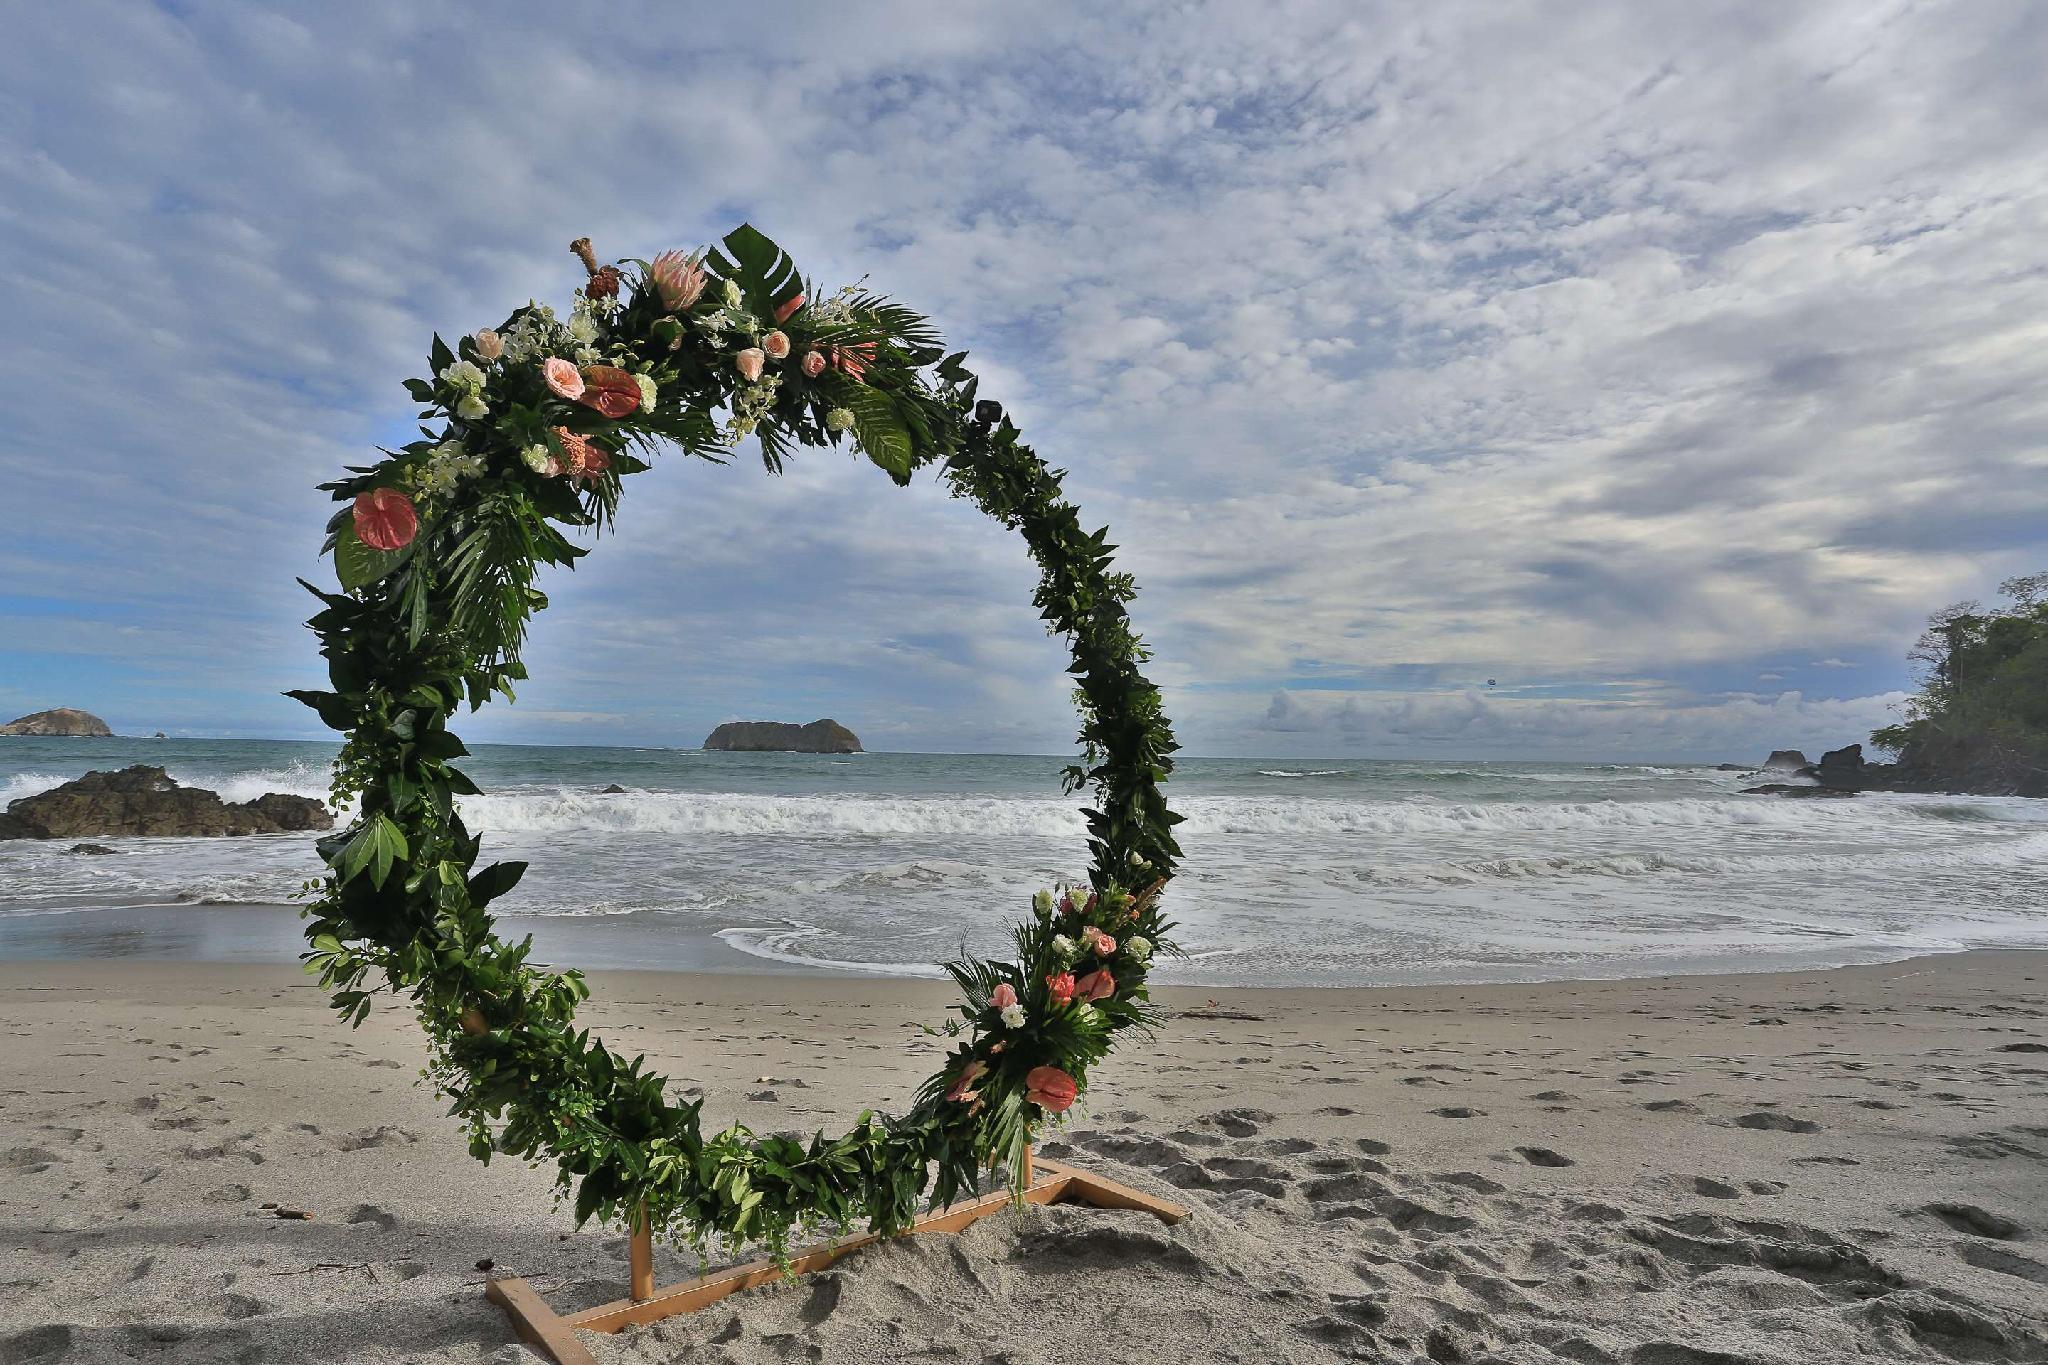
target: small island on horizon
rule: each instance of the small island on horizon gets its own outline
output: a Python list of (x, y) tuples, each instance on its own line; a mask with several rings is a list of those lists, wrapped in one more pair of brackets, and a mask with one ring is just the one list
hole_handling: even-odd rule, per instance
[(24, 715), (0, 727), (0, 736), (51, 737), (113, 737), (113, 732), (106, 722), (93, 714), (73, 708), (54, 708)]
[(716, 727), (701, 746), (707, 750), (742, 752), (786, 752), (832, 754), (863, 753), (859, 739), (851, 730), (831, 719), (820, 719), (806, 725), (780, 722), (748, 721), (727, 722)]

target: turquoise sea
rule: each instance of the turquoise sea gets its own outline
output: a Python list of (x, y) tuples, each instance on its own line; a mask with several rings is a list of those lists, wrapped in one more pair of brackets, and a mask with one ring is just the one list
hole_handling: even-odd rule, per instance
[[(1170, 786), (1188, 859), (1168, 898), (1186, 957), (1161, 964), (1168, 982), (1257, 985), (1516, 980), (1833, 965), (1975, 946), (2048, 946), (2048, 801), (1875, 795), (1821, 803), (1739, 795), (1750, 776), (1693, 766), (1187, 758)], [(1081, 874), (1086, 855), (1077, 804), (1058, 795), (1062, 758), (878, 753), (843, 757), (730, 754), (677, 749), (481, 746), (465, 766), (489, 794), (463, 803), (490, 856), (531, 862), (525, 882), (499, 906), (508, 932), (534, 934), (541, 956), (586, 966), (923, 974), (962, 949), (1000, 953), (1033, 888)], [(109, 956), (289, 960), (299, 950), (293, 898), (319, 867), (309, 835), (236, 839), (111, 841), (114, 856), (70, 854), (69, 841), (0, 843), (0, 958)], [(331, 745), (307, 742), (0, 739), (0, 804), (94, 769), (146, 762), (238, 801), (272, 789), (324, 796)]]

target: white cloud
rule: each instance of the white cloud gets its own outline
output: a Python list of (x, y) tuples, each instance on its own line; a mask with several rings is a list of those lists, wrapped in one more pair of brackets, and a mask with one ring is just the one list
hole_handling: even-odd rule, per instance
[[(398, 380), (419, 370), (428, 333), (464, 331), (574, 283), (569, 237), (640, 256), (754, 219), (827, 283), (861, 276), (927, 310), (964, 346), (1147, 587), (1137, 612), (1191, 744), (1252, 749), (1276, 735), (1355, 737), (1370, 727), (1262, 731), (1255, 696), (1501, 747), (1729, 745), (1755, 723), (1862, 724), (1868, 699), (1756, 703), (1728, 695), (1771, 658), (1877, 659), (1896, 669), (1927, 610), (2048, 562), (2047, 277), (2034, 267), (2048, 216), (2048, 131), (2035, 86), (2045, 15), (2023, 7), (1837, 3), (1520, 11), (1483, 4), (983, 8), (881, 3), (764, 28), (749, 14), (636, 21), (634, 42), (516, 3), (459, 32), (431, 12), (387, 2), (291, 13), (249, 3), (184, 10), (86, 2), (17, 19), (0, 60), (1, 364), (34, 382), (0, 440), (13, 517), (0, 550), (15, 657), (80, 660), (36, 674), (218, 723), (303, 724), (273, 693), (317, 668), (296, 622), (326, 506), (310, 486), (407, 431)], [(689, 740), (726, 713), (816, 709), (911, 745), (1058, 748), (1071, 730), (1057, 650), (1036, 635), (1027, 563), (1003, 534), (926, 490), (905, 495), (840, 456), (815, 455), (775, 487), (750, 469), (668, 468), (633, 485), (619, 539), (554, 588), (521, 709), (479, 727), (508, 734), (572, 711), (626, 736)], [(1507, 687), (1686, 678), (1592, 703), (1429, 691), (1494, 675)], [(1312, 702), (1318, 688), (1411, 686), (1408, 702)]]

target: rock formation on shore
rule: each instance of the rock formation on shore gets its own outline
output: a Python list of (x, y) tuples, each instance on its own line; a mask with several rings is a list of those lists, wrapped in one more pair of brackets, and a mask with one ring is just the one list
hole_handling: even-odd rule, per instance
[(26, 715), (0, 726), (0, 736), (51, 737), (112, 737), (113, 733), (105, 721), (85, 711), (69, 708), (56, 708)]
[(95, 771), (50, 790), (16, 800), (0, 813), (0, 839), (107, 837), (225, 836), (329, 829), (334, 817), (319, 800), (273, 792), (244, 803), (225, 803), (215, 792), (181, 786), (161, 768), (138, 765), (115, 772)]
[(1772, 752), (1763, 766), (1763, 771), (1796, 771), (1810, 767), (1810, 761), (1800, 750), (1778, 750)]
[(775, 722), (730, 722), (719, 725), (704, 742), (703, 749), (754, 752), (790, 752), (832, 754), (859, 753), (863, 751), (859, 740), (853, 732), (832, 719), (821, 719), (805, 725)]

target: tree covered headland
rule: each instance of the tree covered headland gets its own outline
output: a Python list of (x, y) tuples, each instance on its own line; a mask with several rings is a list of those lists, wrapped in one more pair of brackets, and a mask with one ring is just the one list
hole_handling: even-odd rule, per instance
[(1873, 732), (1872, 743), (1897, 752), (1899, 770), (1916, 784), (1945, 789), (2048, 797), (2048, 572), (2006, 580), (1999, 588), (2007, 602), (1987, 609), (1974, 602), (1958, 603), (1934, 615), (1910, 656), (1925, 669), (1921, 689), (1907, 704), (1905, 721)]

